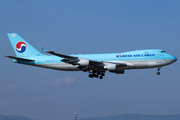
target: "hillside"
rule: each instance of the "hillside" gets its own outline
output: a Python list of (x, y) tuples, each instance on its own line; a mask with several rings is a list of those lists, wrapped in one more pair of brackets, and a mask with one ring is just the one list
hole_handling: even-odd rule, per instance
[(80, 120), (180, 120), (180, 115), (149, 115), (133, 114), (122, 114), (124, 115), (120, 115), (105, 117), (89, 118), (77, 119)]
[(2, 115), (0, 115), (0, 120), (34, 120), (29, 118), (26, 117), (15, 115), (8, 116)]

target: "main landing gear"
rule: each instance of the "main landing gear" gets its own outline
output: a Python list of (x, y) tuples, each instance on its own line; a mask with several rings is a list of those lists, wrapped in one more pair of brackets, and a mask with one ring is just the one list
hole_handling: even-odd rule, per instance
[(103, 76), (105, 76), (105, 73), (103, 72), (93, 72), (88, 75), (90, 78), (96, 77), (97, 79), (99, 76), (99, 79), (103, 79)]
[(160, 75), (160, 71), (159, 73), (161, 67), (160, 67), (156, 70), (158, 70), (157, 75)]

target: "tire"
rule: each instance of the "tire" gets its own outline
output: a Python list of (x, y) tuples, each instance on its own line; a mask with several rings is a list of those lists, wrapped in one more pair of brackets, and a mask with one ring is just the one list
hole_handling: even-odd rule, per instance
[(160, 75), (160, 72), (157, 72), (157, 75)]
[(93, 78), (93, 75), (91, 74), (88, 75), (90, 76), (88, 77)]

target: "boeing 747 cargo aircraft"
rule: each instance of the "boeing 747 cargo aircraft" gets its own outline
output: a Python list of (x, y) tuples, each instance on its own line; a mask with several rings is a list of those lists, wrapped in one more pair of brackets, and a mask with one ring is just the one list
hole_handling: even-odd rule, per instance
[(160, 67), (168, 65), (174, 63), (177, 59), (177, 58), (165, 52), (164, 50), (158, 49), (139, 50), (126, 52), (118, 53), (113, 53), (93, 54), (71, 55), (67, 55), (47, 50), (45, 48), (41, 47), (39, 48), (43, 51), (53, 55), (46, 55), (41, 53), (36, 49), (17, 34), (15, 33), (8, 33), (9, 38), (16, 55), (17, 56), (5, 56), (12, 59), (16, 63), (17, 63), (35, 66), (65, 71), (80, 71), (89, 72), (89, 77), (92, 78), (94, 77), (102, 79), (105, 74), (106, 70), (107, 71), (118, 74), (124, 74), (125, 70), (134, 69), (159, 68), (156, 70), (158, 70), (157, 74), (160, 75)]

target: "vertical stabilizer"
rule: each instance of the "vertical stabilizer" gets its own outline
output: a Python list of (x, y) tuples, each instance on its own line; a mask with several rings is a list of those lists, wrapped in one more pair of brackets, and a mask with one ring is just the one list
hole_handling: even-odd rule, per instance
[(18, 35), (19, 34), (13, 33), (9, 33), (7, 34), (9, 38), (13, 48), (17, 57), (29, 57), (39, 55), (41, 55), (41, 53), (31, 45)]

